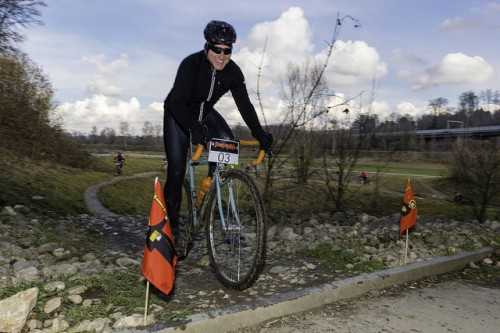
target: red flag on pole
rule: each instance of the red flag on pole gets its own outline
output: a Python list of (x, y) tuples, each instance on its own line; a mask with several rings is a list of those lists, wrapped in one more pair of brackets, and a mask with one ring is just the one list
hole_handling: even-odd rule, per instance
[(408, 179), (406, 186), (403, 202), (403, 206), (402, 208), (400, 222), (400, 237), (402, 237), (402, 234), (408, 229), (412, 227), (416, 224), (418, 212), (416, 201), (413, 190), (411, 184), (410, 179)]
[(143, 260), (142, 267), (142, 271), (146, 279), (163, 293), (168, 294), (173, 288), (175, 277), (175, 267), (177, 262), (177, 258), (173, 240), (173, 236), (170, 225), (166, 208), (162, 187), (157, 177), (155, 183), (154, 195), (148, 224), (149, 226), (147, 234)]

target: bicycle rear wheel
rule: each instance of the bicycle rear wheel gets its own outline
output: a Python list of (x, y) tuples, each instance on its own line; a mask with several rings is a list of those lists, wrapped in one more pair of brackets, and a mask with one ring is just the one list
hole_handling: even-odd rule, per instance
[(190, 248), (191, 250), (194, 234), (194, 226), (193, 205), (194, 207), (193, 198), (188, 181), (184, 180), (182, 188), (182, 198), (180, 207), (179, 212), (179, 235), (183, 240), (176, 248), (177, 254), (180, 259), (184, 258), (188, 255)]
[(252, 178), (240, 170), (232, 169), (221, 173), (220, 194), (220, 200), (217, 194), (216, 183), (212, 184), (207, 196), (205, 220), (208, 250), (211, 264), (214, 269), (218, 279), (227, 287), (231, 289), (242, 290), (251, 286), (258, 278), (265, 263), (266, 249), (266, 235), (267, 231), (264, 207), (261, 195), (255, 183)]

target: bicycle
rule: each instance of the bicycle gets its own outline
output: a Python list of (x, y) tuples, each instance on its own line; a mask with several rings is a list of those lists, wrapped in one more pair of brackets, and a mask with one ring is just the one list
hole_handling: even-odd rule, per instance
[[(207, 247), (211, 265), (219, 281), (230, 289), (243, 290), (251, 286), (258, 278), (265, 264), (267, 227), (266, 217), (263, 201), (258, 188), (253, 179), (245, 172), (233, 167), (237, 162), (239, 154), (239, 145), (258, 145), (258, 141), (241, 141), (213, 139), (209, 142), (209, 151), (207, 159), (200, 160), (204, 147), (199, 145), (195, 153), (189, 160), (185, 179), (183, 183), (183, 194), (179, 217), (184, 220), (184, 225), (181, 229), (185, 234), (185, 246), (177, 251), (180, 257), (187, 256), (196, 235), (204, 231), (207, 241)], [(195, 168), (202, 165), (207, 165), (210, 161), (218, 164), (211, 178), (209, 187), (199, 208), (194, 207), (198, 197), (198, 192), (195, 186)], [(254, 165), (260, 164), (266, 153), (261, 150), (257, 159), (253, 161)]]
[(115, 176), (117, 176), (121, 175), (123, 167), (124, 162), (122, 161), (116, 161), (115, 164)]

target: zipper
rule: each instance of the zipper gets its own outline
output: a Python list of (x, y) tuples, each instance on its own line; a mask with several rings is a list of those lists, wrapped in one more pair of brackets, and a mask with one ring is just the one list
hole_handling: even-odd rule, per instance
[[(213, 67), (212, 70), (212, 75), (210, 88), (208, 96), (206, 100), (207, 102), (210, 101), (211, 98), (213, 94), (214, 87), (216, 74), (216, 71)], [(203, 111), (205, 102), (202, 102), (200, 106), (200, 111), (198, 121), (201, 122), (203, 118)]]

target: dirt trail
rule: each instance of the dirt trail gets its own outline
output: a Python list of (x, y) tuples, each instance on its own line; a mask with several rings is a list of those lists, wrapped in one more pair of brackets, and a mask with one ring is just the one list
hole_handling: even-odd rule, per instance
[(122, 181), (130, 179), (138, 178), (155, 176), (161, 174), (158, 172), (144, 172), (146, 173), (141, 173), (130, 176), (122, 176), (116, 177), (109, 181), (90, 186), (85, 190), (84, 196), (87, 207), (91, 213), (95, 216), (100, 218), (113, 217), (117, 217), (118, 215), (106, 209), (101, 203), (98, 198), (97, 194), (99, 189), (104, 186), (116, 183)]

